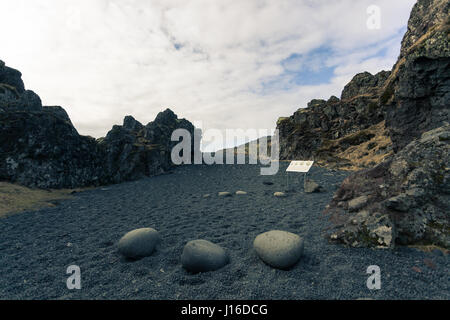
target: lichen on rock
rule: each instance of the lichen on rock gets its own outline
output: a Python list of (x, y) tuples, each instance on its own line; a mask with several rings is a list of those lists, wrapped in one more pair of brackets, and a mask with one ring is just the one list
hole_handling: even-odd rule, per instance
[(374, 168), (354, 173), (345, 180), (325, 212), (331, 219), (333, 227), (328, 235), (330, 240), (344, 243), (353, 246), (372, 246), (392, 247), (396, 244), (429, 244), (438, 245), (446, 248), (450, 248), (450, 146), (449, 141), (442, 141), (441, 136), (446, 136), (450, 131), (450, 125), (429, 131), (422, 135), (421, 139), (415, 140), (399, 152), (389, 161), (385, 162)]

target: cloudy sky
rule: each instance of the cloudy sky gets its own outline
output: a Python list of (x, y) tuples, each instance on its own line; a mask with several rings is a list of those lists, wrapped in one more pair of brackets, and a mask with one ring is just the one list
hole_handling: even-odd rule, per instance
[[(169, 107), (182, 118), (197, 122), (201, 121), (204, 129), (212, 128), (273, 129), (279, 116), (288, 116), (314, 98), (328, 99), (331, 95), (340, 96), (343, 87), (356, 73), (365, 71), (374, 72), (391, 69), (399, 53), (400, 44), (414, 0), (180, 0), (0, 0), (0, 57), (7, 65), (21, 70), (27, 88), (37, 92), (45, 105), (61, 105), (66, 109), (79, 133), (96, 137), (104, 136), (113, 124), (121, 124), (124, 116), (130, 114), (145, 124), (153, 119), (159, 111)], [(371, 17), (367, 10), (373, 4), (380, 8), (380, 29), (368, 28), (367, 21)]]

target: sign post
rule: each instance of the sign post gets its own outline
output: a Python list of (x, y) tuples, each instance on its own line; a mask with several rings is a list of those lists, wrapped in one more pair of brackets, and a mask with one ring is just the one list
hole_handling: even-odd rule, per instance
[(289, 189), (289, 185), (288, 172), (297, 172), (304, 173), (304, 185), (306, 181), (306, 176), (310, 170), (314, 163), (314, 161), (292, 161), (286, 170), (287, 174), (287, 189)]

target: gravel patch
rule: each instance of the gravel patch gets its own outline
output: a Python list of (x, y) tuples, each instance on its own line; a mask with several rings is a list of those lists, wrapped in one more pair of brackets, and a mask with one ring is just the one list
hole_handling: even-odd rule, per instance
[[(281, 163), (280, 174), (272, 177), (259, 176), (259, 167), (248, 165), (198, 166), (180, 167), (170, 174), (78, 193), (72, 199), (63, 201), (57, 207), (22, 213), (0, 219), (0, 299), (247, 299), (425, 299), (450, 299), (450, 290), (448, 273), (449, 259), (447, 255), (428, 253), (409, 248), (399, 248), (392, 250), (353, 249), (328, 243), (322, 234), (328, 223), (322, 212), (347, 173), (313, 167), (310, 177), (326, 189), (322, 193), (304, 194), (301, 175), (296, 180), (289, 176), (289, 196), (280, 200), (272, 195), (286, 187), (285, 163)], [(289, 271), (277, 270), (263, 263), (252, 248), (256, 236), (270, 230), (282, 230), (296, 234), (304, 238), (304, 253), (299, 262)], [(181, 255), (187, 242), (197, 239), (205, 239), (223, 247), (230, 256), (230, 263), (218, 271), (195, 274), (186, 271), (181, 265)], [(150, 256), (134, 261), (124, 258), (118, 251), (118, 242), (128, 231), (148, 226), (157, 229), (161, 238), (156, 251)], [(71, 265), (78, 265), (81, 269), (81, 290), (68, 290), (66, 269)], [(369, 290), (366, 285), (369, 275), (365, 272), (370, 265), (378, 265), (381, 269), (381, 290)], [(234, 193), (239, 190), (246, 190), (248, 196), (226, 198), (217, 195), (224, 190)]]

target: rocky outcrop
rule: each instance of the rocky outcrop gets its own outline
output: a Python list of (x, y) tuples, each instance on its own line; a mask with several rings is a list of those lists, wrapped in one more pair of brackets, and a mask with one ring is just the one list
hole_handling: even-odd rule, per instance
[(19, 111), (9, 110), (0, 112), (0, 180), (4, 180), (14, 182), (31, 187), (50, 188), (79, 187), (99, 184), (103, 173), (99, 150), (94, 138), (80, 136), (74, 128), (64, 110), (59, 107), (43, 107), (39, 110), (29, 111)]
[(6, 67), (2, 61), (0, 67), (0, 180), (15, 182), (29, 187), (50, 188), (70, 188), (101, 185), (137, 179), (144, 176), (150, 176), (165, 172), (171, 167), (170, 151), (175, 142), (171, 142), (172, 131), (179, 128), (187, 129), (193, 136), (199, 133), (189, 121), (179, 118), (169, 109), (160, 113), (154, 121), (144, 126), (130, 116), (126, 117), (122, 126), (114, 126), (105, 138), (97, 139), (79, 135), (63, 108), (42, 106), (40, 98), (33, 92), (25, 90), (19, 71)]
[(289, 118), (279, 118), (277, 125), (280, 137), (280, 158), (285, 160), (292, 159), (314, 159), (319, 163), (325, 163), (329, 166), (345, 168), (360, 168), (369, 167), (380, 162), (391, 154), (391, 141), (384, 125), (384, 110), (379, 101), (379, 94), (391, 72), (383, 71), (375, 75), (366, 72), (356, 75), (344, 89), (340, 99), (333, 96), (328, 101), (322, 100), (313, 100), (309, 103), (307, 108), (301, 108)]
[(408, 55), (409, 55), (411, 48), (420, 42), (422, 37), (428, 33), (433, 31), (433, 29), (441, 24), (449, 21), (449, 17), (450, 3), (445, 0), (419, 0), (413, 8), (408, 23), (408, 27), (403, 39), (401, 47), (400, 59)]
[[(105, 155), (104, 170), (109, 173), (108, 175), (111, 182), (118, 183), (122, 181), (139, 179), (144, 176), (150, 176), (162, 173), (170, 169), (172, 165), (171, 160), (171, 150), (176, 142), (171, 141), (172, 132), (177, 129), (187, 129), (191, 134), (193, 140), (196, 130), (190, 122), (184, 119), (178, 119), (176, 115), (168, 108), (166, 111), (159, 113), (155, 120), (144, 126), (132, 117), (130, 116), (125, 117), (123, 126), (114, 126), (107, 136), (99, 141), (99, 145), (103, 148)], [(190, 145), (195, 146), (192, 140)]]
[[(281, 159), (310, 159), (315, 158), (318, 162), (328, 166), (354, 169), (371, 167), (389, 157), (392, 149), (398, 151), (426, 131), (448, 124), (450, 120), (448, 104), (450, 97), (450, 57), (449, 38), (450, 22), (449, 13), (450, 3), (444, 0), (419, 0), (414, 7), (408, 25), (408, 30), (404, 37), (399, 59), (391, 72), (381, 72), (374, 76), (367, 72), (356, 75), (343, 91), (340, 100), (333, 96), (329, 101), (314, 100), (309, 103), (307, 108), (300, 109), (288, 118), (280, 118), (277, 125), (280, 132)], [(364, 131), (377, 124), (375, 131), (376, 137)]]
[(345, 86), (343, 91), (341, 95), (341, 100), (348, 100), (361, 95), (366, 95), (377, 96), (379, 92), (379, 88), (383, 86), (390, 75), (391, 72), (383, 71), (374, 76), (367, 72), (362, 73), (358, 74), (352, 79), (350, 83)]
[(22, 77), (22, 75), (19, 71), (6, 66), (4, 62), (0, 60), (0, 83), (3, 84), (9, 85), (11, 87), (19, 93), (23, 93), (25, 91), (25, 87), (21, 77)]
[(450, 52), (449, 41), (450, 21), (449, 14), (450, 2), (443, 0), (419, 0), (413, 8), (398, 60), (391, 72), (381, 72), (376, 75), (365, 73), (357, 74), (344, 89), (340, 99), (333, 97), (328, 100), (312, 100), (307, 108), (298, 110), (292, 117), (279, 119), (281, 159), (314, 159), (320, 164), (334, 167), (355, 169), (367, 168), (347, 178), (325, 212), (329, 214), (333, 223), (329, 238), (352, 246), (371, 246), (392, 247), (396, 244), (436, 244), (449, 247), (449, 199), (448, 186), (449, 150), (448, 143), (450, 92)]
[(331, 240), (341, 242), (354, 247), (366, 246), (385, 247), (392, 247), (396, 244), (433, 244), (449, 248), (450, 244), (450, 126), (446, 126), (424, 133), (420, 139), (413, 141), (399, 152), (389, 161), (383, 163), (372, 169), (361, 171), (347, 178), (337, 192), (326, 210), (335, 226), (328, 234)]
[(0, 112), (7, 110), (13, 110), (41, 111), (42, 105), (39, 96), (30, 90), (26, 90), (23, 82), (21, 78), (21, 73), (14, 69), (7, 67), (4, 62), (0, 60)]
[(450, 130), (449, 121), (450, 87), (449, 12), (450, 2), (439, 0), (419, 0), (414, 7), (402, 45), (400, 58), (383, 87), (380, 97), (380, 105), (385, 109), (386, 127), (392, 139), (395, 155), (372, 169), (355, 173), (346, 179), (325, 211), (331, 218), (333, 225), (328, 235), (330, 240), (357, 247), (362, 246), (392, 247), (396, 244), (431, 244), (450, 248), (450, 197), (449, 152)]
[(382, 103), (386, 103), (386, 123), (391, 133), (391, 137), (396, 151), (401, 149), (414, 139), (420, 137), (422, 133), (449, 123), (450, 119), (449, 105), (450, 97), (450, 48), (449, 43), (450, 21), (449, 14), (450, 2), (443, 0), (426, 1), (422, 0), (417, 2), (412, 12), (408, 26), (408, 30), (402, 42), (401, 55), (384, 90)]

